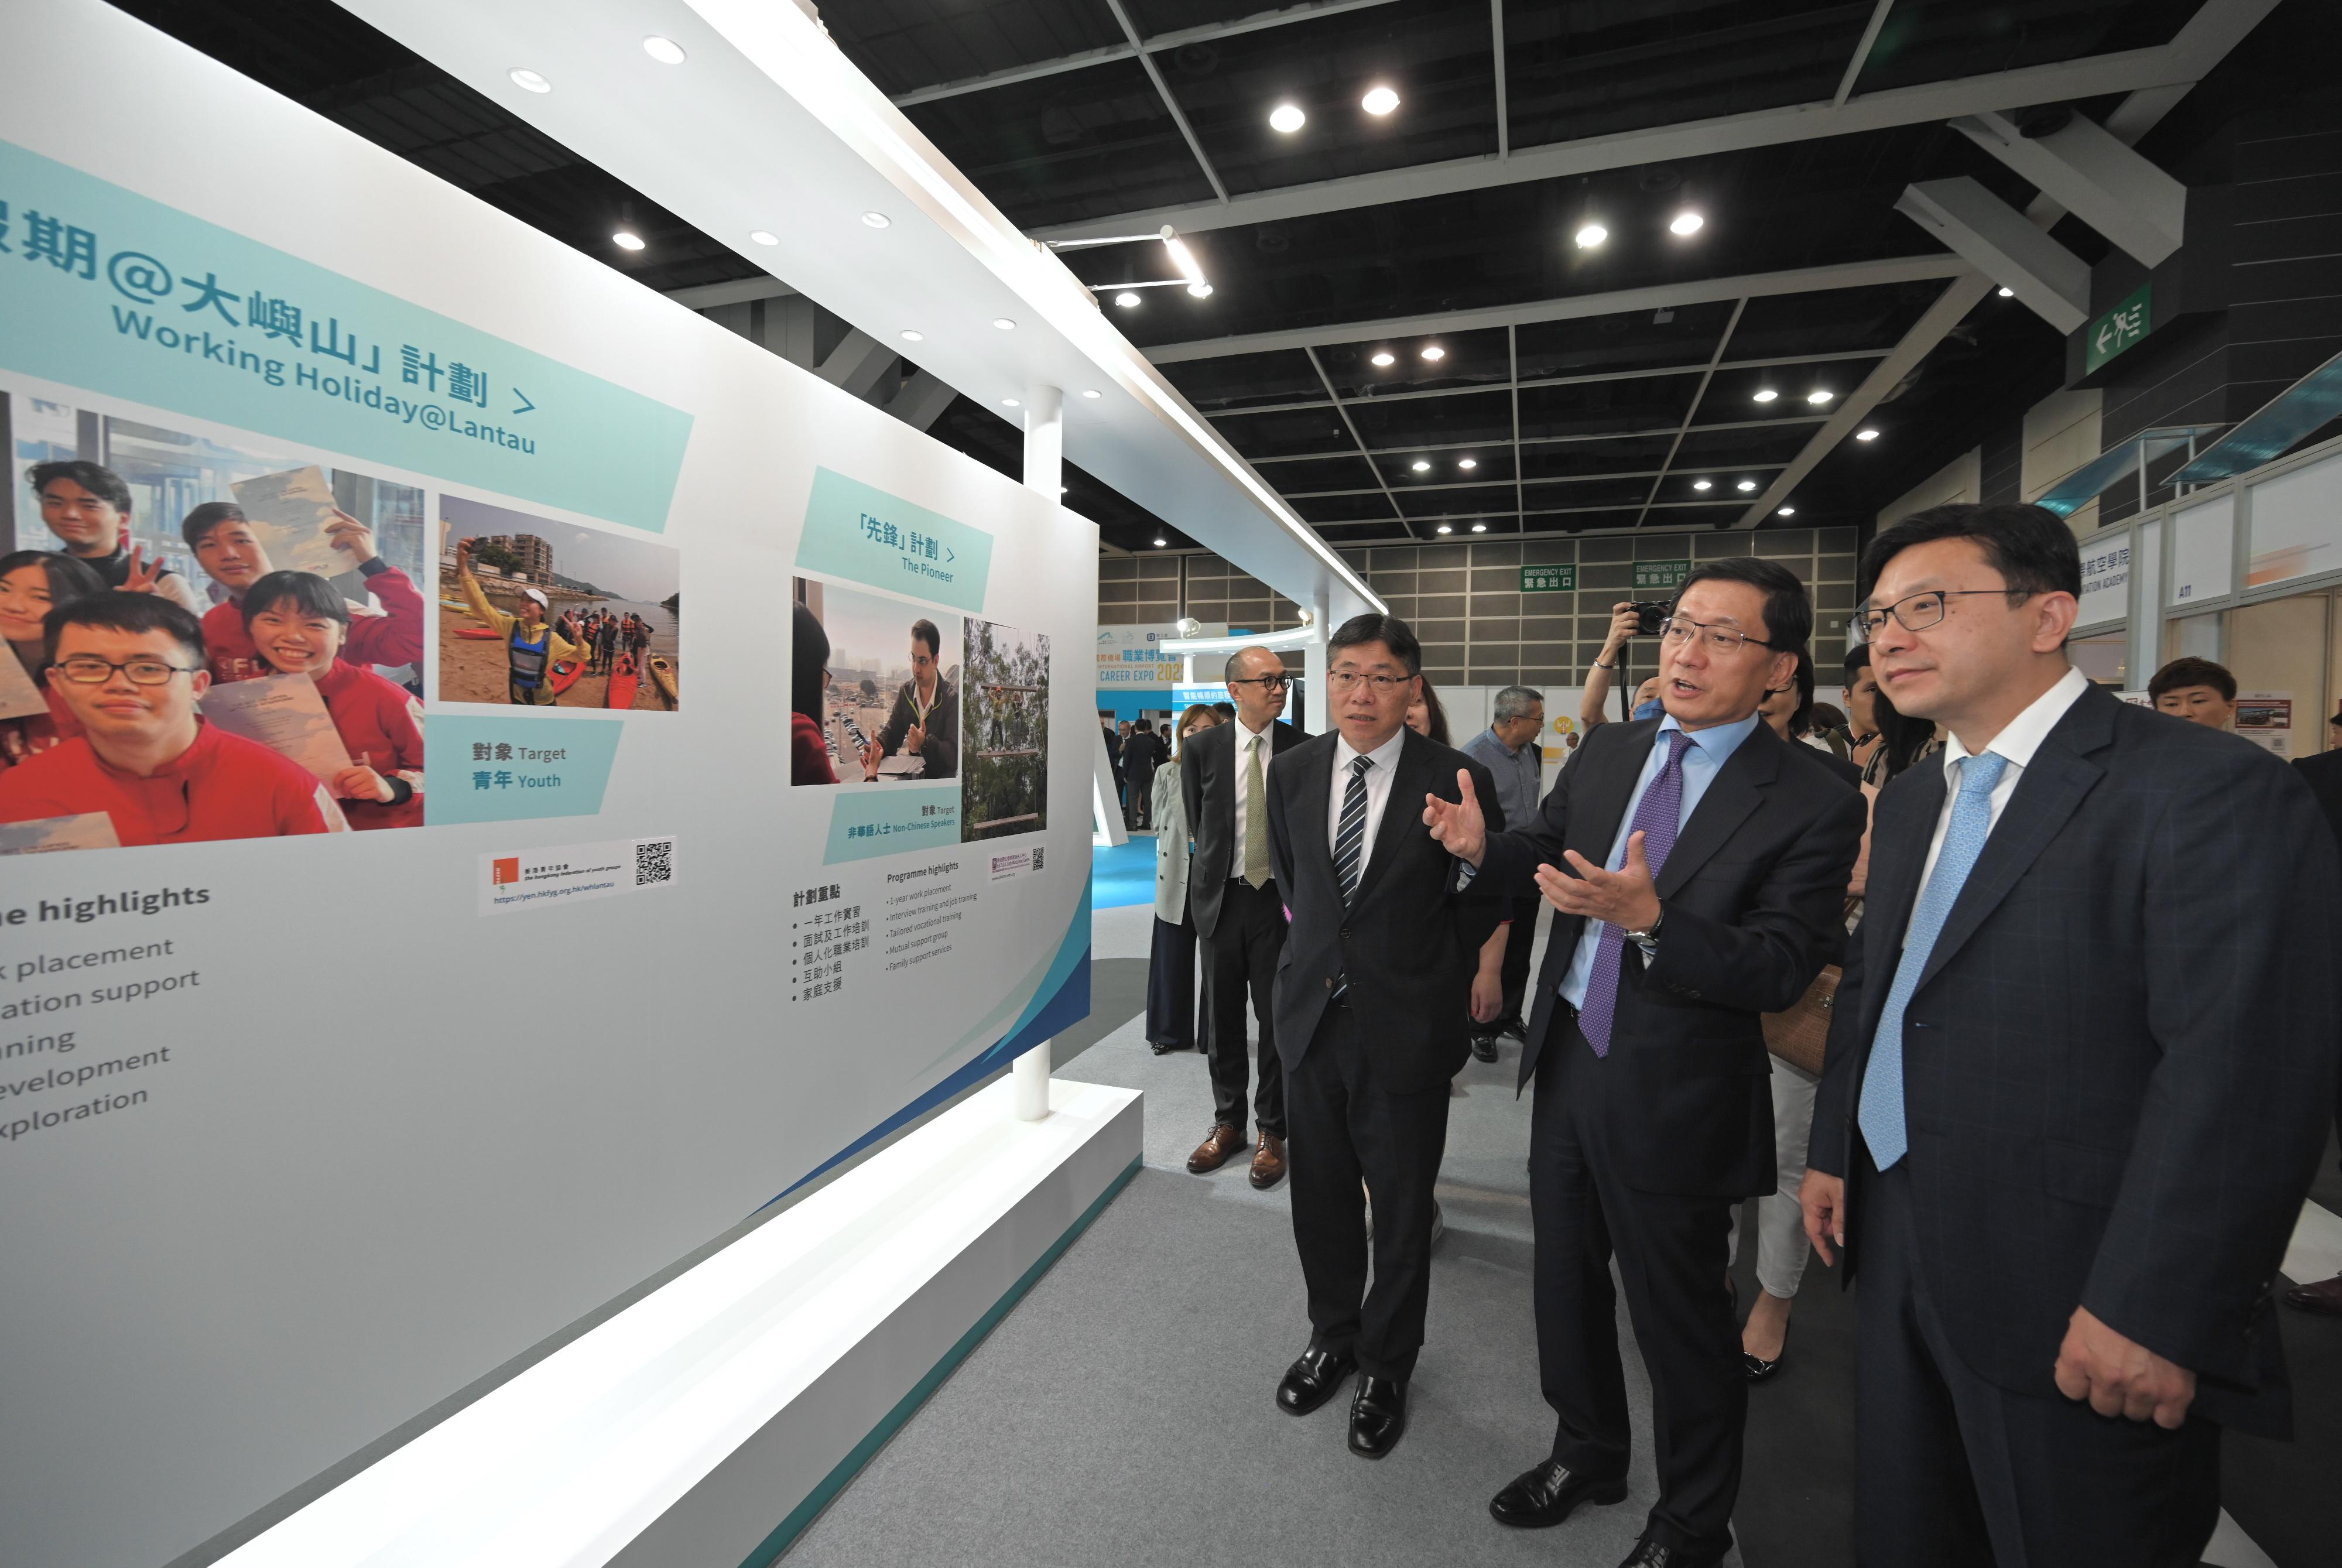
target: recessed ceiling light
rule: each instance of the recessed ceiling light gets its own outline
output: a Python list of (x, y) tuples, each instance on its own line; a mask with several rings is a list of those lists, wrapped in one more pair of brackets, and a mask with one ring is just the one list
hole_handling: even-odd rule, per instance
[(1060, 484), (1056, 488), (1056, 493), (1061, 496), (1067, 494), (1068, 486)]
[(1102, 394), (1098, 389), (1086, 389), (1082, 394), (1085, 398), (1093, 400), (1100, 398)]
[(1380, 351), (1371, 355), (1371, 363), (1377, 367), (1388, 367), (1396, 363), (1396, 355), (1388, 351)]
[(1156, 537), (1153, 542), (1155, 547), (1160, 548), (1167, 546), (1167, 539), (1164, 537)]
[(1140, 295), (1135, 292), (1126, 290), (1119, 293), (1115, 296), (1115, 304), (1120, 308), (1127, 309), (1137, 307), (1141, 303)]
[(1827, 389), (1817, 389), (1807, 394), (1807, 400), (1809, 404), (1817, 405), (1825, 404), (1834, 397), (1834, 393)]
[(1865, 428), (1856, 433), (1855, 438), (1861, 442), (1868, 442), (1877, 440), (1881, 433), (1875, 428)]
[(1695, 491), (1704, 492), (1712, 488), (1712, 482), (1705, 478), (1694, 481), (1692, 487)]
[(1669, 225), (1670, 231), (1678, 236), (1687, 236), (1699, 231), (1704, 225), (1704, 216), (1696, 211), (1686, 210), (1676, 215)]
[(643, 38), (642, 46), (646, 54), (657, 62), (672, 65), (683, 64), (686, 57), (686, 50), (670, 39), (657, 35)]
[(1400, 100), (1395, 90), (1386, 85), (1376, 85), (1366, 93), (1361, 101), (1361, 107), (1368, 114), (1378, 116), (1386, 115), (1398, 106)]
[(1736, 489), (1744, 493), (1755, 491), (1757, 487), (1756, 482), (1752, 479), (1743, 479), (1736, 484)]
[(994, 318), (992, 325), (997, 329), (1005, 332), (1016, 330), (1016, 324), (1014, 319), (1004, 317)]
[(1446, 350), (1436, 344), (1426, 345), (1420, 352), (1420, 357), (1426, 362), (1438, 362), (1446, 357)]
[(1412, 471), (1418, 473), (1428, 472), (1432, 466), (1429, 461), (1425, 459), (1417, 459), (1411, 465)]
[(1286, 134), (1296, 132), (1306, 124), (1306, 116), (1298, 106), (1286, 102), (1276, 106), (1269, 115), (1269, 124), (1274, 130)]
[(1214, 292), (1214, 286), (1205, 282), (1196, 282), (1187, 285), (1186, 292), (1193, 297), (1201, 298), (1209, 297)]
[(2013, 297), (2014, 292), (2012, 288), (2005, 285), (1997, 289), (1997, 297), (2007, 298)]
[(614, 233), (611, 237), (614, 244), (624, 249), (633, 252), (638, 252), (646, 249), (645, 241), (630, 230), (622, 229)]
[(1477, 464), (1476, 459), (1468, 456), (1458, 460), (1458, 468), (1466, 471), (1476, 469)]
[(924, 335), (916, 330), (906, 329), (899, 334), (900, 337), (905, 341), (914, 343), (924, 341)]
[(1607, 228), (1599, 223), (1588, 222), (1578, 229), (1574, 236), (1576, 245), (1580, 248), (1589, 249), (1597, 247), (1607, 239)]
[(891, 219), (885, 214), (874, 211), (862, 214), (862, 220), (866, 225), (876, 229), (884, 229), (891, 226)]
[(1447, 534), (1453, 532), (1449, 524), (1444, 523), (1437, 525), (1436, 532), (1440, 534)]
[(1484, 522), (1476, 522), (1472, 524), (1471, 531), (1476, 534), (1485, 534), (1487, 530), (1487, 524)]
[(766, 246), (775, 246), (780, 243), (777, 235), (767, 230), (752, 231), (748, 237), (755, 243)]
[(508, 78), (516, 85), (527, 91), (537, 94), (543, 94), (551, 92), (551, 85), (548, 79), (536, 71), (523, 67), (515, 67), (508, 71)]
[(1788, 505), (1783, 505), (1777, 509), (1777, 515), (1787, 517), (1795, 515), (1795, 507)]
[(1777, 390), (1767, 387), (1757, 390), (1754, 394), (1754, 401), (1759, 404), (1770, 403), (1777, 398), (1778, 394)]

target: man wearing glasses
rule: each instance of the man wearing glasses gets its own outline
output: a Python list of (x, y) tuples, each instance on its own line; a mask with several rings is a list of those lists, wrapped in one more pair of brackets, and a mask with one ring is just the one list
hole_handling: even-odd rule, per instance
[(1631, 1438), (1610, 1264), (1616, 1252), (1637, 1345), (1651, 1378), (1659, 1493), (1625, 1568), (1704, 1568), (1729, 1550), (1747, 1392), (1726, 1263), (1732, 1209), (1777, 1185), (1762, 1014), (1790, 1008), (1819, 971), (1839, 920), (1864, 823), (1864, 800), (1831, 773), (1825, 754), (1779, 739), (1758, 717), (1767, 693), (1791, 682), (1813, 618), (1805, 587), (1779, 564), (1737, 557), (1702, 564), (1689, 575), (1659, 638), (1661, 716), (1595, 729), (1531, 821), (1513, 832), (1489, 832), (1474, 792), (1426, 803), (1423, 819), (1488, 895), (1539, 892), (1557, 910), (1524, 1047), (1519, 1084), (1536, 1085), (1530, 1146), (1536, 1315), (1543, 1393), (1558, 1417), (1551, 1456), (1506, 1486), (1489, 1505), (1498, 1522), (1523, 1528), (1558, 1525), (1580, 1503), (1625, 1498)]
[(347, 824), (330, 794), (306, 770), (269, 748), (206, 725), (197, 713), (197, 702), (211, 683), (199, 622), (185, 608), (154, 594), (109, 591), (53, 611), (48, 620), (49, 680), (84, 732), (0, 774), (0, 822), (28, 822), (104, 814), (120, 845), (167, 844), (344, 831)]
[(1858, 1273), (1856, 1540), (1861, 1561), (1920, 1568), (1991, 1561), (2091, 1568), (2196, 1564), (2218, 1522), (2222, 1429), (2289, 1436), (2286, 1370), (2270, 1296), (2335, 1105), (2338, 867), (2312, 794), (2282, 761), (2233, 736), (2124, 704), (2070, 664), (2066, 649), (2083, 586), (2077, 545), (2063, 520), (2037, 506), (1950, 504), (1902, 518), (1873, 540), (1859, 571), (1873, 672), (1897, 710), (1946, 727), (1945, 748), (1898, 776), (1877, 799), (1865, 916), (1838, 990), (1801, 1200), (1808, 1238)]
[(1255, 1188), (1270, 1188), (1285, 1176), (1285, 1094), (1273, 1024), (1272, 985), (1286, 932), (1282, 894), (1272, 874), (1265, 791), (1274, 759), (1307, 737), (1282, 720), (1289, 680), (1276, 653), (1256, 645), (1231, 654), (1225, 674), (1236, 720), (1192, 735), (1181, 770), (1182, 796), (1196, 844), (1190, 869), (1190, 908), (1204, 949), (1210, 1023), (1207, 1054), (1215, 1096), (1215, 1125), (1186, 1164), (1191, 1174), (1215, 1171), (1245, 1147), (1249, 1067), (1246, 1013), (1247, 994), (1258, 1024), (1258, 1074), (1252, 1105), (1259, 1134), (1248, 1177)]

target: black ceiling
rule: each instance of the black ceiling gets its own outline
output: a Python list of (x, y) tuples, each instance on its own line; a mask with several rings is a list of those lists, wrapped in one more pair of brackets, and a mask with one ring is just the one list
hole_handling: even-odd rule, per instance
[[(1944, 289), (1932, 279), (1740, 298), (1710, 280), (1941, 254), (1893, 205), (1908, 182), (1967, 174), (2020, 206), (2034, 193), (1955, 131), (1934, 122), (1367, 205), (1192, 234), (1212, 295), (1148, 286), (1136, 309), (1104, 308), (1303, 515), (1336, 543), (1424, 538), (1479, 523), (1491, 534), (1730, 523), (1781, 469)], [(843, 50), (1013, 219), (1031, 230), (1127, 215), (1145, 233), (1164, 208), (1794, 105), (2166, 44), (2197, 9), (2196, 0), (1895, 0), (1848, 83), (1873, 0), (1352, 0), (1268, 12), (1265, 0), (830, 0), (819, 15)], [(654, 288), (669, 289), (752, 275), (753, 266), (345, 12), (305, 0), (116, 0), (117, 5)], [(1879, 437), (1827, 453), (1792, 495), (1796, 525), (1857, 524), (2059, 383), (2063, 341), (2015, 301), (1987, 296), (1867, 421)], [(1184, 544), (1143, 506), (1073, 471), (1066, 499), (1123, 549)], [(932, 426), (937, 437), (1013, 474), (1019, 438), (994, 410), (960, 398)], [(1099, 287), (1173, 277), (1163, 246), (1148, 242), (1063, 253), (1079, 276)], [(1665, 285), (1719, 297), (1553, 321), (1553, 302)], [(1482, 309), (1530, 318), (1444, 334), (1386, 335), (1358, 325)], [(1399, 92), (1398, 110), (1376, 119), (1357, 100), (1376, 82)], [(1269, 129), (1267, 109), (1290, 101), (1309, 116), (1295, 135)], [(2088, 261), (2104, 246), (2070, 218), (2055, 232)], [(608, 244), (622, 218), (651, 242), (638, 255)], [(1688, 239), (1666, 227), (1686, 206), (1706, 220)], [(1590, 219), (1610, 231), (1596, 250), (1570, 239)], [(1272, 334), (1309, 334), (1306, 347), (1245, 342)], [(2167, 134), (2152, 145), (2167, 165), (2187, 152)]]

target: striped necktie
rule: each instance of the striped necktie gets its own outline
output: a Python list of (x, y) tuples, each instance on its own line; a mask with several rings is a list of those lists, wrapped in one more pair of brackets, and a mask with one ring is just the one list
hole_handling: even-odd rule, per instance
[(1367, 803), (1366, 774), (1374, 765), (1371, 756), (1359, 755), (1353, 761), (1334, 844), (1335, 866), (1346, 909), (1352, 905), (1360, 877), (1364, 849)]

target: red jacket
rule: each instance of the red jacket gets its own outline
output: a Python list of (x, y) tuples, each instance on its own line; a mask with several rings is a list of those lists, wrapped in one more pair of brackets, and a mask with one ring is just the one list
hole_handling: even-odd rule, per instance
[(101, 812), (110, 816), (118, 843), (125, 846), (325, 833), (346, 828), (345, 818), (326, 791), (306, 770), (266, 747), (203, 724), (194, 744), (175, 762), (149, 778), (117, 771), (98, 758), (85, 736), (65, 740), (0, 773), (0, 822), (20, 822)]
[(792, 728), (792, 784), (838, 784), (821, 726), (808, 715), (801, 712), (794, 712)]
[(396, 804), (345, 799), (339, 803), (352, 828), (363, 830), (422, 825), (424, 819), (424, 752), (420, 704), (403, 688), (367, 669), (338, 659), (316, 684), (345, 749), (385, 777), (403, 777), (415, 793), (408, 800)]
[[(383, 614), (354, 614), (339, 658), (361, 667), (377, 664), (395, 667), (423, 660), (425, 610), (423, 597), (402, 571), (385, 566), (366, 575), (366, 586), (382, 605)], [(215, 679), (225, 684), (275, 673), (259, 655), (244, 621), (241, 604), (233, 600), (213, 607), (204, 615), (202, 624), (208, 663)]]

